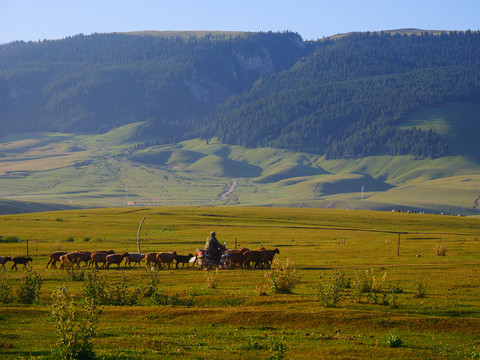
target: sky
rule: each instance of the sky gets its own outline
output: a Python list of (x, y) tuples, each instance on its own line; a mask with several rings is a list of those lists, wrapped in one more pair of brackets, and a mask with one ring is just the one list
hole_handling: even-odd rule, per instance
[(0, 45), (17, 40), (30, 41), (58, 39), (79, 34), (106, 33), (151, 30), (167, 31), (178, 30), (245, 31), (291, 31), (299, 33), (305, 40), (313, 40), (341, 33), (356, 31), (372, 31), (405, 28), (415, 28), (429, 30), (478, 30), (480, 26), (480, 0), (403, 0), (399, 1), (385, 0), (195, 0), (10, 0), (0, 0)]

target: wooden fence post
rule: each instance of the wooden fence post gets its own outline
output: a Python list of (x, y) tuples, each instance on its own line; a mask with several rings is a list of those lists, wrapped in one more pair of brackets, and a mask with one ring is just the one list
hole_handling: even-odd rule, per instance
[(139, 254), (141, 253), (140, 246), (140, 232), (143, 224), (146, 218), (147, 217), (144, 217), (141, 222), (138, 229), (137, 234), (137, 249)]

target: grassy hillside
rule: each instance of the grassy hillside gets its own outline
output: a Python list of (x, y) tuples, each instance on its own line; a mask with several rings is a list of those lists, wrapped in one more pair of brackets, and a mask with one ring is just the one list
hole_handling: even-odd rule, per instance
[[(52, 292), (59, 287), (74, 296), (79, 310), (85, 303), (84, 283), (73, 278), (84, 271), (70, 272), (45, 268), (51, 251), (96, 250), (112, 249), (117, 253), (137, 251), (136, 234), (140, 220), (146, 218), (140, 233), (142, 252), (176, 251), (183, 255), (202, 247), (209, 232), (216, 229), (219, 240), (231, 248), (238, 247), (280, 249), (276, 257), (283, 265), (290, 259), (300, 281), (289, 294), (275, 293), (265, 269), (240, 269), (203, 272), (196, 269), (166, 269), (158, 271), (156, 289), (165, 295), (190, 300), (189, 305), (157, 305), (147, 292), (151, 277), (144, 267), (85, 270), (84, 274), (95, 274), (105, 280), (110, 299), (117, 299), (117, 304), (103, 304), (92, 341), (95, 353), (99, 359), (248, 359), (264, 359), (279, 355), (279, 346), (286, 350), (285, 358), (306, 359), (473, 359), (477, 357), (480, 332), (480, 285), (477, 280), (480, 263), (480, 227), (477, 219), (446, 216), (397, 213), (316, 209), (221, 207), (169, 207), (161, 208), (135, 207), (51, 212), (0, 217), (0, 237), (16, 237), (18, 242), (0, 242), (0, 256), (25, 255), (27, 239), (34, 272), (43, 278), (38, 304), (21, 304), (16, 296), (9, 304), (0, 303), (0, 358), (10, 360), (26, 357), (39, 360), (57, 358), (56, 323), (52, 317)], [(329, 279), (343, 273), (344, 285), (338, 285), (338, 301), (333, 308), (322, 303), (321, 279)], [(0, 273), (0, 279), (11, 284), (14, 292), (20, 287), (25, 272), (12, 270), (10, 261)], [(134, 306), (120, 305), (122, 294), (129, 298), (138, 289), (140, 294)], [(393, 333), (403, 341), (401, 347), (388, 347), (387, 340)], [(360, 284), (375, 284), (376, 292), (360, 292)], [(446, 256), (437, 256), (435, 246), (447, 248)], [(208, 288), (210, 276), (217, 276), (216, 288)], [(422, 284), (426, 287), (424, 297), (416, 297)], [(398, 248), (398, 232), (402, 232)]]
[[(130, 124), (100, 135), (48, 134), (25, 134), (6, 137), (0, 141), (1, 198), (5, 200), (55, 204), (59, 206), (100, 207), (143, 205), (153, 206), (176, 205), (224, 205), (318, 207), (382, 210), (398, 209), (473, 215), (478, 214), (480, 193), (480, 168), (478, 161), (479, 146), (475, 141), (474, 130), (478, 123), (478, 105), (456, 103), (437, 108), (424, 108), (400, 126), (434, 127), (447, 138), (454, 154), (448, 157), (416, 160), (408, 156), (382, 156), (328, 160), (318, 155), (271, 148), (252, 149), (239, 146), (228, 146), (215, 139), (208, 141), (196, 139), (168, 145), (147, 146), (130, 140), (138, 124)], [(19, 202), (18, 207), (4, 206), (2, 212), (10, 212), (37, 211)]]

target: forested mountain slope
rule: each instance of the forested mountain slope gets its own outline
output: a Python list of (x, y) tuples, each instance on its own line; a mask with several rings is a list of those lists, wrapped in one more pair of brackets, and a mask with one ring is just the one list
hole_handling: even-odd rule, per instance
[(449, 101), (469, 101), (478, 103), (480, 98), (480, 34), (468, 32), (464, 33), (443, 33), (439, 35), (396, 35), (372, 33), (354, 34), (335, 40), (328, 40), (317, 43), (318, 48), (313, 55), (306, 57), (288, 70), (257, 82), (251, 91), (231, 99), (221, 106), (215, 116), (212, 132), (225, 142), (252, 147), (272, 146), (323, 154), (330, 158), (379, 154), (426, 156), (440, 156), (449, 154), (449, 149), (444, 139), (435, 132), (416, 129), (399, 129), (398, 125), (409, 115), (423, 106), (436, 106)]
[(300, 36), (292, 33), (243, 33), (236, 36), (217, 34), (200, 36), (140, 36), (120, 34), (97, 34), (89, 36), (80, 35), (62, 40), (33, 43), (16, 42), (0, 46), (0, 134), (29, 130), (29, 131), (102, 132), (122, 124), (148, 120), (148, 134), (153, 132), (158, 140), (172, 141), (186, 137), (188, 132), (201, 126), (202, 117), (233, 94), (248, 90), (261, 75), (268, 75), (290, 67), (305, 53), (305, 45)]
[(191, 33), (162, 35), (158, 33), (80, 35), (56, 41), (20, 42), (0, 45), (0, 136), (21, 131), (104, 132), (127, 123), (142, 122), (133, 136), (139, 147), (170, 143), (188, 139), (218, 137), (223, 143), (251, 147), (268, 146), (325, 155), (329, 159), (375, 155), (411, 155), (416, 158), (439, 157), (455, 153), (443, 136), (435, 130), (405, 127), (404, 120), (423, 106), (439, 106), (449, 101), (480, 103), (480, 36), (478, 32), (397, 32), (356, 33), (315, 41), (303, 41), (299, 35), (292, 33), (220, 33), (195, 36)]

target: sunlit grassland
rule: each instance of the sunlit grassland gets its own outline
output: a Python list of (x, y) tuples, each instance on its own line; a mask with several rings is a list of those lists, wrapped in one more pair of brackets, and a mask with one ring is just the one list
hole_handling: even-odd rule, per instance
[[(260, 296), (255, 288), (265, 282), (265, 270), (220, 270), (217, 289), (208, 289), (205, 272), (192, 269), (160, 270), (160, 287), (166, 294), (193, 297), (194, 306), (153, 306), (148, 298), (141, 297), (137, 306), (105, 306), (98, 325), (98, 334), (94, 341), (95, 351), (100, 358), (112, 359), (197, 358), (267, 358), (270, 354), (266, 347), (267, 338), (284, 339), (288, 347), (287, 358), (303, 359), (312, 358), (368, 358), (453, 359), (474, 358), (480, 333), (480, 284), (478, 280), (480, 268), (480, 224), (478, 219), (436, 215), (290, 208), (182, 207), (145, 208), (83, 210), (0, 216), (0, 236), (19, 236), (19, 243), (0, 243), (0, 256), (25, 255), (27, 238), (34, 269), (44, 278), (40, 301), (37, 305), (10, 304), (1, 306), (0, 355), (5, 358), (51, 358), (51, 348), (55, 342), (54, 325), (50, 317), (52, 290), (63, 285), (82, 302), (82, 282), (67, 281), (65, 271), (45, 269), (49, 252), (57, 250), (108, 250), (137, 252), (136, 236), (140, 220), (146, 218), (140, 234), (142, 252), (175, 251), (185, 255), (203, 247), (206, 236), (213, 229), (228, 247), (279, 248), (278, 260), (292, 259), (301, 281), (290, 294), (276, 294), (269, 288), (266, 296)], [(336, 308), (323, 308), (315, 295), (319, 274), (330, 274), (341, 268), (351, 283), (361, 271), (372, 269), (379, 280), (386, 272), (387, 284), (398, 283), (405, 292), (398, 294), (398, 308), (365, 302), (357, 303), (352, 289), (346, 289)], [(130, 288), (146, 285), (145, 269), (115, 268), (97, 271), (112, 285), (125, 281)], [(427, 285), (427, 297), (414, 299), (415, 278), (423, 275)], [(394, 349), (386, 346), (386, 338), (393, 329), (403, 339), (404, 346)], [(9, 271), (11, 263), (7, 263), (7, 270), (0, 273), (11, 277), (18, 283), (23, 271)], [(436, 243), (448, 247), (447, 256), (437, 256), (434, 250)]]

